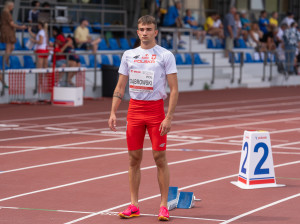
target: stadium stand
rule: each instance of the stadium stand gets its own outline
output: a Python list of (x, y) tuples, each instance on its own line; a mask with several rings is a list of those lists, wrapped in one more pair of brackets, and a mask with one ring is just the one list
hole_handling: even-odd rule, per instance
[(10, 68), (13, 69), (21, 69), (22, 67), (20, 60), (18, 56), (11, 55), (10, 58)]
[(109, 38), (108, 42), (109, 40), (109, 46), (111, 50), (120, 50), (122, 49), (118, 46), (120, 45), (118, 44), (116, 39), (114, 38)]
[(101, 56), (101, 64), (104, 65), (111, 65), (110, 61), (107, 55), (103, 54)]
[(120, 45), (122, 50), (126, 50), (130, 49), (130, 47), (127, 39), (123, 38), (120, 38), (119, 41), (120, 41)]
[(108, 47), (106, 42), (105, 39), (103, 39), (99, 42), (98, 46), (98, 50), (109, 50), (109, 47)]
[[(87, 67), (91, 68), (94, 68), (95, 66), (95, 55), (91, 54), (89, 56), (88, 54), (89, 62), (89, 66)], [(98, 61), (96, 56), (96, 64), (97, 62), (96, 67), (99, 68), (101, 67), (101, 65)]]
[(113, 60), (113, 64), (114, 66), (119, 67), (121, 62), (120, 56), (118, 55), (112, 55)]
[(24, 64), (24, 68), (27, 69), (31, 69), (36, 67), (34, 62), (32, 56), (26, 55), (23, 56)]

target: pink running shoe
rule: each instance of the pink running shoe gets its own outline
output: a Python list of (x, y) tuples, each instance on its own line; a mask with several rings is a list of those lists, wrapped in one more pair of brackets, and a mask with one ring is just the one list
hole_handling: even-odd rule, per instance
[(163, 221), (168, 221), (169, 219), (169, 213), (168, 209), (164, 206), (161, 206), (159, 211), (158, 220)]
[(122, 218), (129, 218), (136, 217), (140, 216), (140, 212), (139, 208), (131, 204), (127, 209), (122, 212), (121, 211), (118, 215)]

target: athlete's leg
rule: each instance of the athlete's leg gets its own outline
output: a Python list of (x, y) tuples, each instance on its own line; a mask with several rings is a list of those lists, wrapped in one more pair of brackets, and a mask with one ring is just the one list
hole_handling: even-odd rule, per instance
[(138, 195), (141, 177), (140, 166), (142, 159), (143, 153), (143, 149), (138, 149), (140, 150), (135, 150), (129, 151), (129, 181), (130, 187), (131, 203), (137, 207), (138, 207)]
[(166, 151), (157, 151), (153, 150), (153, 155), (157, 168), (157, 173), (158, 181), (160, 189), (161, 195), (161, 202), (160, 206), (164, 206), (167, 207), (168, 192), (169, 186), (169, 170), (167, 161), (166, 156)]

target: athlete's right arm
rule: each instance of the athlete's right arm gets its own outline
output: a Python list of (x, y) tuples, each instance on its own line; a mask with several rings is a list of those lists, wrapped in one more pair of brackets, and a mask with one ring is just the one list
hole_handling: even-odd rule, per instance
[(128, 76), (121, 74), (119, 75), (119, 79), (113, 94), (112, 105), (110, 116), (108, 123), (109, 126), (112, 131), (116, 131), (116, 112), (120, 104), (125, 92), (125, 88), (128, 80)]

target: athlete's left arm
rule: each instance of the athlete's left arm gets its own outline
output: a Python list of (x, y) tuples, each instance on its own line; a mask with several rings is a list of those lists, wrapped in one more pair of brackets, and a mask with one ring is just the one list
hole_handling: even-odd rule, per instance
[(165, 118), (162, 122), (160, 126), (160, 135), (162, 136), (166, 134), (170, 131), (171, 127), (171, 122), (173, 118), (174, 111), (177, 104), (179, 92), (178, 94), (178, 86), (177, 73), (172, 73), (174, 74), (168, 74), (167, 77), (168, 84), (170, 89), (170, 93), (168, 110), (167, 114)]

